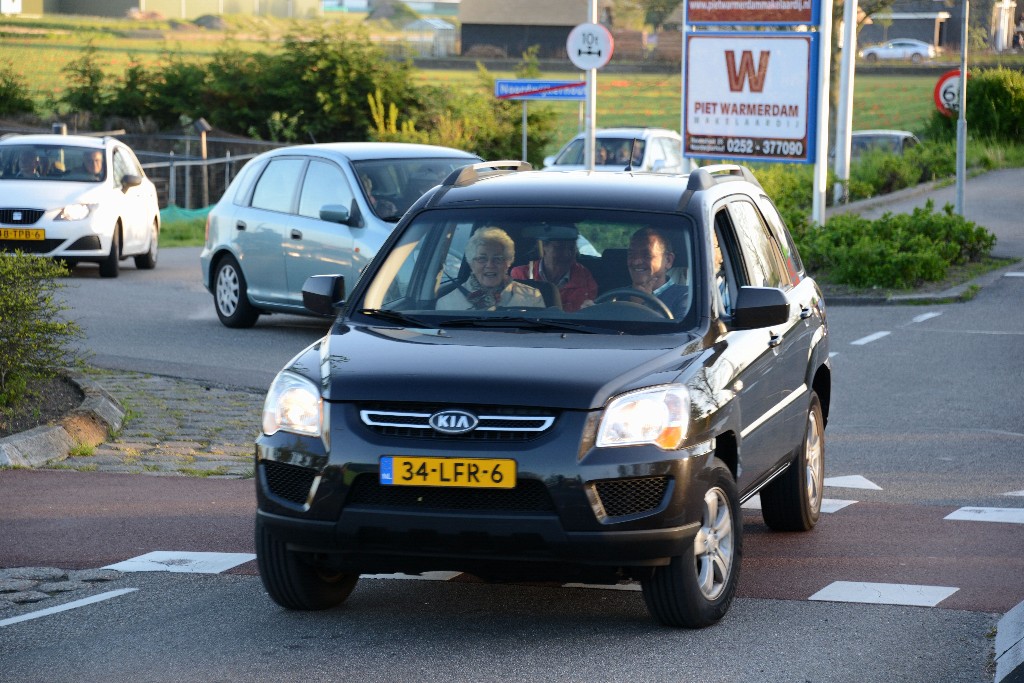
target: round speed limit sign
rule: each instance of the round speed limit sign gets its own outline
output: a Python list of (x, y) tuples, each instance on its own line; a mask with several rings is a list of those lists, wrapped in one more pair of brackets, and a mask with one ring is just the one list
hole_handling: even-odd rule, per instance
[(934, 90), (934, 101), (939, 112), (947, 117), (951, 117), (957, 114), (959, 108), (960, 94), (960, 70), (956, 69), (943, 74), (939, 79)]

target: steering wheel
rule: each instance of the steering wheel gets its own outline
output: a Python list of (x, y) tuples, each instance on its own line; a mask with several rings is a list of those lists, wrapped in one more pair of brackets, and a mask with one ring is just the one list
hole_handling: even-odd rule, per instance
[(601, 303), (612, 301), (620, 301), (631, 297), (640, 298), (641, 304), (657, 313), (658, 313), (669, 319), (673, 319), (674, 317), (671, 311), (664, 302), (654, 295), (643, 291), (627, 287), (610, 290), (598, 296), (594, 301), (595, 305)]

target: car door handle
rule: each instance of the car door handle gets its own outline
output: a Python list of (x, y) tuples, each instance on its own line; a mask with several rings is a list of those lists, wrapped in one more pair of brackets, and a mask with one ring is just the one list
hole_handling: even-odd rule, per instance
[(774, 348), (780, 345), (782, 341), (782, 337), (774, 332), (770, 332), (770, 338), (768, 344), (769, 348)]
[(290, 234), (292, 239), (296, 239), (298, 240), (302, 239), (303, 236), (301, 231), (297, 229), (292, 229)]
[(246, 222), (240, 220), (236, 222), (236, 227), (237, 229), (242, 231), (246, 230)]
[(800, 318), (803, 320), (810, 318), (812, 314), (812, 309), (806, 305), (801, 306)]

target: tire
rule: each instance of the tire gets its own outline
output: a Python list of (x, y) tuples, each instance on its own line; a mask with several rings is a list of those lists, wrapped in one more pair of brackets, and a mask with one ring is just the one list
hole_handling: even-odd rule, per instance
[(866, 54), (865, 59), (867, 62), (874, 63), (878, 61), (878, 57), (875, 53), (871, 53), (867, 55)]
[(911, 62), (914, 64), (920, 64), (923, 60), (923, 59), (922, 55), (918, 53), (914, 53), (911, 57)]
[(102, 278), (116, 278), (119, 274), (120, 252), (120, 224), (118, 224), (113, 231), (110, 250), (107, 256), (99, 264), (99, 273)]
[(344, 573), (317, 567), (312, 561), (312, 556), (289, 550), (284, 542), (275, 537), (257, 517), (255, 532), (255, 540), (258, 568), (263, 585), (273, 601), (286, 609), (311, 611), (326, 610), (340, 605), (351, 593), (359, 578), (358, 574)]
[(217, 264), (214, 276), (214, 290), (215, 308), (218, 316), (223, 325), (230, 328), (250, 328), (255, 324), (261, 312), (252, 306), (247, 297), (247, 287), (245, 278), (236, 260), (231, 256), (226, 256)]
[(147, 253), (135, 256), (134, 261), (137, 269), (144, 270), (155, 269), (158, 257), (158, 250), (159, 232), (158, 223), (154, 220), (152, 225), (149, 249)]
[(820, 401), (816, 393), (812, 392), (806, 419), (804, 438), (790, 467), (760, 492), (763, 520), (774, 531), (807, 531), (813, 528), (819, 520), (823, 495), (824, 466), (825, 462), (824, 422)]
[(705, 491), (700, 530), (681, 555), (672, 557), (669, 565), (655, 568), (651, 576), (642, 581), (642, 592), (650, 615), (664, 625), (673, 627), (702, 628), (718, 622), (728, 611), (736, 591), (742, 552), (742, 521), (736, 484), (731, 473), (724, 463), (716, 458), (713, 462), (709, 488)]

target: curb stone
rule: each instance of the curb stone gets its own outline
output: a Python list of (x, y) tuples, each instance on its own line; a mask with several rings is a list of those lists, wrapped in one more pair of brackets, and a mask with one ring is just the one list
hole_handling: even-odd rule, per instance
[(85, 394), (81, 405), (66, 416), (56, 425), (38, 427), (28, 431), (0, 439), (0, 466), (12, 466), (35, 467), (52, 460), (65, 459), (72, 448), (79, 444), (95, 446), (104, 442), (111, 433), (120, 429), (126, 412), (115, 399), (97, 383), (84, 377), (75, 375), (68, 378)]

